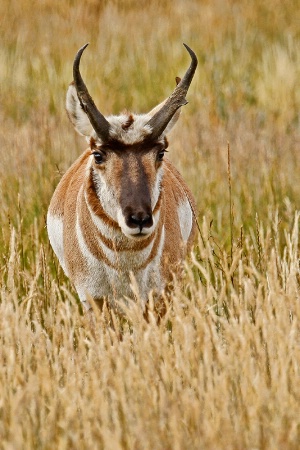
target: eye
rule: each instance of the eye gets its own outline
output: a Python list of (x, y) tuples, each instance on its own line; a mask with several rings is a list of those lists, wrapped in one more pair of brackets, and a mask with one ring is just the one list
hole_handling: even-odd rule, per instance
[(104, 156), (103, 154), (98, 152), (94, 152), (93, 154), (94, 158), (96, 164), (100, 164), (104, 162)]
[(163, 150), (159, 152), (158, 151), (157, 157), (158, 161), (162, 161), (164, 157), (164, 155), (166, 151), (167, 150)]

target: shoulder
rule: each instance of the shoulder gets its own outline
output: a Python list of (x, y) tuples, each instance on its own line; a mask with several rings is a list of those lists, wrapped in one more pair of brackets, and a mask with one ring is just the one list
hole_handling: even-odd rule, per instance
[(168, 190), (172, 190), (175, 197), (179, 200), (183, 201), (187, 199), (190, 204), (192, 208), (196, 209), (194, 198), (186, 182), (180, 173), (171, 161), (165, 158), (164, 165), (164, 188)]
[(86, 150), (83, 154), (78, 157), (77, 159), (65, 173), (58, 184), (51, 200), (49, 208), (49, 214), (57, 216), (62, 216), (64, 211), (64, 207), (65, 199), (70, 187), (75, 183), (72, 182), (76, 181), (76, 185), (81, 182), (83, 182), (87, 160), (90, 155), (90, 150)]

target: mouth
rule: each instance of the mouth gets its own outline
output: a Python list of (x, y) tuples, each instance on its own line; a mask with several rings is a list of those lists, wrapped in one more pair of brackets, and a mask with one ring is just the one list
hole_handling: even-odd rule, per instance
[(126, 237), (130, 239), (141, 240), (145, 239), (150, 236), (153, 232), (155, 228), (156, 222), (154, 218), (151, 222), (151, 226), (145, 223), (145, 224), (140, 223), (138, 224), (132, 224), (131, 226), (128, 226), (121, 211), (118, 214), (118, 223), (120, 227), (122, 232)]
[(142, 239), (148, 237), (150, 233), (141, 231), (140, 232), (133, 234), (128, 234), (126, 235), (130, 238), (137, 239)]
[(142, 240), (148, 237), (150, 237), (149, 236), (153, 230), (149, 230), (145, 228), (144, 228), (140, 230), (136, 230), (130, 233), (130, 231), (128, 234), (128, 230), (122, 230), (125, 236), (129, 238), (129, 239)]

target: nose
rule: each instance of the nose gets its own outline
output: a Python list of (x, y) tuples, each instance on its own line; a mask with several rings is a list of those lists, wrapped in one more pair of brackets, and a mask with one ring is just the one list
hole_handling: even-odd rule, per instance
[(153, 224), (153, 219), (151, 214), (144, 212), (141, 211), (136, 213), (128, 215), (128, 216), (126, 220), (127, 224), (129, 227), (134, 228), (138, 226), (140, 228), (140, 232), (143, 228), (147, 228), (152, 226)]

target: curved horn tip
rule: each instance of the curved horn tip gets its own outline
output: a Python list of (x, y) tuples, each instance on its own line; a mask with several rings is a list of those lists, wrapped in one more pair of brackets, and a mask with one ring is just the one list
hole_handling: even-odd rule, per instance
[(184, 46), (187, 50), (190, 55), (192, 60), (193, 60), (197, 65), (198, 61), (196, 54), (194, 52), (187, 44), (183, 43)]
[(76, 55), (75, 60), (81, 57), (81, 56), (83, 52), (89, 44), (90, 43), (87, 43), (79, 49)]
[(77, 80), (77, 82), (75, 82), (76, 91), (77, 89), (77, 85), (83, 81), (81, 80), (80, 82), (81, 76), (79, 69), (81, 58), (82, 54), (85, 49), (89, 44), (88, 42), (87, 44), (86, 44), (80, 48), (75, 56), (73, 63), (73, 77), (74, 81)]

